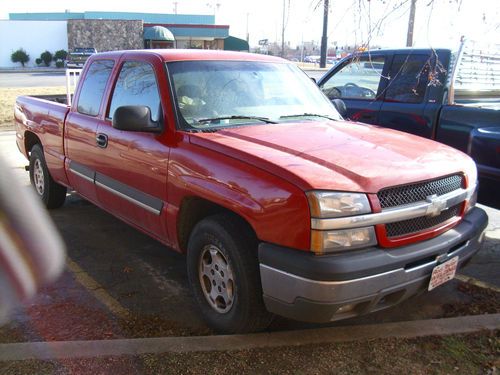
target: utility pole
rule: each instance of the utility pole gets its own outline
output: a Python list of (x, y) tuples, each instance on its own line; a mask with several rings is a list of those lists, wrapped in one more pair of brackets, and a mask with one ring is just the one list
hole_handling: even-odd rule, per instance
[(413, 45), (413, 37), (415, 18), (416, 8), (416, 4), (417, 0), (411, 0), (411, 5), (409, 19), (408, 26), (407, 39), (406, 46), (408, 47), (412, 47)]
[(283, 0), (282, 22), (282, 33), (281, 57), (285, 58), (285, 38), (284, 40), (285, 34), (285, 10), (286, 0)]
[(324, 4), (323, 26), (323, 31), (321, 41), (320, 62), (320, 68), (325, 68), (326, 64), (327, 46), (327, 38), (328, 18), (329, 0), (323, 0)]
[(246, 40), (248, 44), (249, 42), (249, 12), (247, 12), (246, 15)]

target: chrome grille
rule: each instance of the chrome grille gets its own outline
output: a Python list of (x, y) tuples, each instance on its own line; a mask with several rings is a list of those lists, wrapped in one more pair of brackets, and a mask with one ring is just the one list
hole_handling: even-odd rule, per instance
[(387, 237), (398, 237), (415, 233), (438, 226), (452, 218), (459, 215), (462, 203), (460, 203), (440, 213), (440, 215), (433, 217), (427, 217), (425, 216), (397, 222), (386, 224)]
[(440, 196), (458, 189), (464, 186), (463, 181), (463, 176), (459, 175), (452, 175), (450, 176), (425, 182), (388, 188), (381, 190), (377, 195), (382, 209), (392, 207), (408, 204), (420, 201), (425, 201), (427, 197), (435, 194)]

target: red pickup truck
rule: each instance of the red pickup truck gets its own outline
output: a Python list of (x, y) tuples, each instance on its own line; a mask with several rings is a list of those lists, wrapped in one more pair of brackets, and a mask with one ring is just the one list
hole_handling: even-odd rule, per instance
[(68, 188), (177, 251), (187, 254), (188, 279), (198, 306), (209, 325), (221, 332), (245, 332), (265, 329), (274, 313), (302, 321), (325, 322), (354, 316), (390, 307), (409, 297), (447, 282), (479, 249), (487, 222), (486, 212), (475, 206), (477, 172), (474, 162), (466, 155), (440, 143), (388, 129), (343, 120), (332, 104), (303, 72), (286, 60), (260, 55), (213, 51), (152, 50), (102, 53), (91, 56), (84, 68), (71, 106), (29, 96), (18, 97), (15, 109), (17, 145), (29, 161), (29, 171), (33, 187), (49, 209), (63, 205)]

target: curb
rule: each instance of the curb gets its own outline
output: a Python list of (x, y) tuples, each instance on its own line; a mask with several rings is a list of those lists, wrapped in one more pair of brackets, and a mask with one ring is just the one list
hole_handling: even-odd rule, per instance
[(150, 338), (83, 341), (64, 341), (0, 344), (0, 361), (6, 361), (36, 359), (60, 359), (145, 354), (223, 351), (245, 350), (261, 348), (347, 342), (389, 338), (410, 338), (470, 333), (485, 330), (500, 330), (500, 314), (492, 314), (449, 318), (354, 326), (346, 326), (304, 330), (243, 335), (234, 335)]
[(473, 277), (461, 274), (457, 274), (454, 278), (462, 282), (471, 284), (480, 288), (487, 289), (495, 292), (500, 293), (500, 288), (494, 285), (484, 282)]

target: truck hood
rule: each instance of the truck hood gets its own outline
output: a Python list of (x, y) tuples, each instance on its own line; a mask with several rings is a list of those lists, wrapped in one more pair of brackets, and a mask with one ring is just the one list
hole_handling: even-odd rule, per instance
[(230, 128), (211, 133), (191, 133), (190, 139), (192, 143), (240, 160), (288, 180), (304, 190), (320, 189), (374, 193), (385, 187), (410, 183), (434, 178), (475, 168), (472, 160), (461, 152), (436, 142), (401, 132), (369, 125), (342, 121), (325, 121), (255, 125)]

